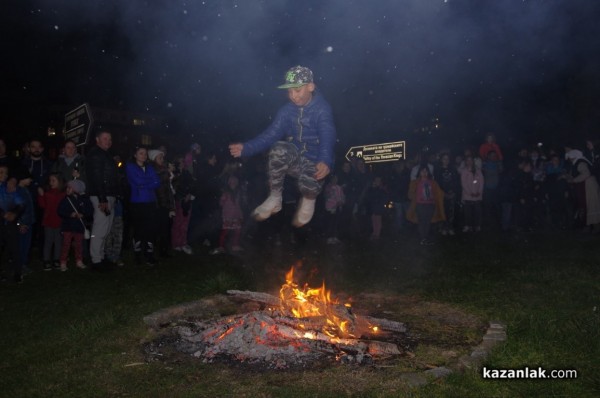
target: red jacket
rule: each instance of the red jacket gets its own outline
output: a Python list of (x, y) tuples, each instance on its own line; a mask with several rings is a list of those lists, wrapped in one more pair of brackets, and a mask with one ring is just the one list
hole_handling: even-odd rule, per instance
[(50, 189), (43, 194), (45, 195), (38, 195), (38, 205), (45, 210), (44, 211), (42, 222), (42, 226), (52, 228), (60, 228), (62, 220), (58, 213), (58, 207), (60, 202), (66, 195), (65, 193), (60, 191), (56, 189)]
[(482, 144), (481, 145), (479, 149), (479, 154), (482, 160), (487, 160), (487, 156), (490, 151), (494, 151), (497, 153), (498, 157), (499, 160), (503, 160), (503, 155), (500, 148), (497, 143), (494, 142), (490, 143), (486, 142)]

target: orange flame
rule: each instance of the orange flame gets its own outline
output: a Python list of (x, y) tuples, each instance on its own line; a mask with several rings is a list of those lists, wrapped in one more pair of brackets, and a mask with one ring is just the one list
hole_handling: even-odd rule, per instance
[[(321, 331), (331, 337), (343, 336), (347, 336), (349, 333), (347, 320), (342, 320), (333, 313), (331, 306), (339, 303), (331, 298), (331, 292), (326, 289), (324, 281), (320, 288), (312, 288), (305, 284), (301, 289), (294, 279), (294, 267), (292, 267), (286, 274), (286, 283), (280, 288), (280, 296), (282, 308), (290, 313), (297, 318), (326, 317), (325, 326)], [(305, 337), (312, 338), (310, 333), (306, 333)], [(348, 308), (351, 305), (345, 304)]]

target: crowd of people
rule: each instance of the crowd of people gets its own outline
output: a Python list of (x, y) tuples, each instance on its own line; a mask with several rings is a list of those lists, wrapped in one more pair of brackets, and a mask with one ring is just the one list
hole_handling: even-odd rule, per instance
[[(57, 160), (47, 159), (41, 139), (29, 140), (18, 160), (7, 153), (6, 142), (0, 138), (0, 233), (2, 280), (12, 271), (16, 282), (22, 282), (24, 274), (30, 273), (31, 253), (37, 253), (45, 271), (68, 271), (71, 256), (75, 267), (103, 272), (125, 265), (123, 250), (130, 240), (134, 263), (155, 266), (159, 257), (171, 257), (175, 251), (192, 256), (194, 244), (209, 246), (211, 254), (243, 252), (244, 241), (256, 235), (277, 245), (287, 234), (290, 243), (306, 241), (306, 232), (333, 245), (349, 240), (379, 240), (384, 233), (398, 233), (404, 229), (417, 231), (421, 246), (434, 244), (434, 233), (451, 237), (458, 232), (475, 234), (484, 229), (530, 231), (535, 228), (585, 228), (596, 233), (600, 223), (600, 195), (597, 177), (600, 171), (600, 157), (592, 141), (587, 141), (583, 151), (565, 145), (564, 153), (539, 147), (523, 148), (513, 157), (504, 153), (491, 132), (477, 149), (466, 149), (460, 154), (448, 150), (435, 153), (424, 151), (409, 159), (394, 162), (392, 166), (367, 164), (360, 158), (335, 162), (336, 131), (331, 107), (317, 91), (312, 70), (299, 65), (289, 69), (280, 88), (286, 90), (289, 102), (280, 108), (269, 127), (251, 141), (230, 143), (226, 161), (203, 149), (201, 143), (192, 143), (187, 152), (173, 156), (165, 145), (158, 148), (136, 147), (123, 166), (121, 154), (112, 153), (112, 133), (101, 129), (95, 133), (95, 145), (84, 154), (78, 153), (76, 143), (67, 139)], [(268, 153), (268, 159), (252, 156)]]
[(315, 218), (307, 225), (295, 229), (287, 226), (294, 221), (294, 208), (302, 196), (291, 178), (285, 177), (281, 211), (261, 227), (251, 218), (262, 220), (254, 214), (270, 188), (265, 172), (266, 158), (260, 158), (244, 163), (234, 157), (221, 162), (213, 152), (204, 153), (200, 144), (194, 142), (187, 153), (171, 156), (166, 147), (151, 149), (138, 147), (122, 167), (121, 157), (111, 153), (111, 133), (102, 130), (96, 137), (96, 145), (84, 156), (78, 153), (74, 142), (66, 141), (58, 159), (52, 161), (46, 158), (41, 140), (32, 140), (27, 144), (28, 153), (19, 159), (8, 156), (5, 141), (0, 139), (0, 209), (3, 219), (0, 229), (3, 280), (11, 271), (18, 283), (30, 272), (32, 248), (36, 248), (42, 270), (68, 271), (70, 258), (75, 267), (104, 271), (124, 265), (123, 246), (131, 249), (134, 263), (154, 266), (160, 257), (171, 257), (177, 252), (193, 255), (192, 245), (209, 245), (211, 254), (242, 252), (244, 243), (263, 226), (260, 234), (278, 244), (286, 233), (292, 243), (301, 231), (307, 230), (327, 244), (338, 244), (344, 241), (377, 240), (385, 234), (415, 231), (422, 245), (434, 244), (436, 235), (477, 234), (481, 229), (526, 232), (535, 229), (583, 229), (597, 233), (600, 223), (600, 190), (596, 177), (600, 169), (600, 156), (590, 140), (582, 151), (566, 145), (563, 153), (538, 147), (522, 149), (514, 156), (506, 156), (490, 133), (479, 149), (466, 149), (460, 154), (444, 151), (437, 153), (422, 152), (409, 159), (387, 164), (367, 165), (359, 158), (341, 162), (323, 182), (323, 194), (316, 201)]

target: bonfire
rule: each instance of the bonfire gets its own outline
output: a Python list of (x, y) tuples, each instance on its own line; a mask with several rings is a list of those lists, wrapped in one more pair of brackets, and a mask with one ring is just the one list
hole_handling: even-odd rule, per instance
[(354, 314), (350, 304), (340, 304), (326, 288), (324, 282), (319, 289), (300, 284), (296, 280), (293, 266), (286, 275), (286, 280), (279, 290), (279, 297), (267, 293), (231, 290), (227, 292), (233, 300), (259, 302), (259, 309), (218, 319), (194, 321), (178, 326), (176, 330), (179, 336), (178, 349), (209, 362), (220, 359), (239, 361), (247, 363), (262, 363), (274, 368), (285, 368), (297, 365), (303, 365), (327, 358), (348, 363), (371, 363), (375, 360), (401, 355), (401, 349), (394, 343), (396, 335), (406, 333), (405, 324), (395, 321)]

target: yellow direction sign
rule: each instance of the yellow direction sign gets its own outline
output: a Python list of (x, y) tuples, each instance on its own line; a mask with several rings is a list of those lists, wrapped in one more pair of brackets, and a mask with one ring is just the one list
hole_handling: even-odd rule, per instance
[(351, 147), (346, 154), (345, 158), (349, 161), (353, 158), (362, 158), (365, 163), (370, 163), (394, 161), (401, 159), (405, 159), (405, 140), (396, 142), (355, 146)]

